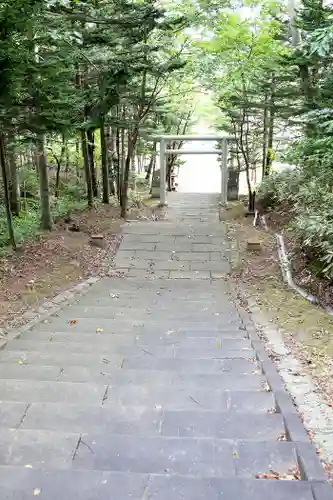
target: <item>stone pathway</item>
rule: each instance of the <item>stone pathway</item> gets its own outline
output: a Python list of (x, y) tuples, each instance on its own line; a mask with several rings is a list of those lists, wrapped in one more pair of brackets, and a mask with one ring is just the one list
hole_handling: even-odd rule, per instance
[[(315, 451), (274, 367), (246, 317), (240, 315), (230, 297), (225, 275), (229, 268), (226, 240), (223, 227), (218, 221), (215, 196), (175, 194), (169, 197), (171, 206), (167, 220), (155, 222), (133, 222), (124, 227), (124, 238), (114, 265), (125, 277), (106, 278), (91, 287), (90, 291), (47, 322), (39, 324), (16, 340), (10, 341), (0, 356), (0, 500), (24, 500), (36, 497), (47, 500), (218, 500), (333, 500), (333, 494)], [(287, 479), (273, 481), (272, 476)]]

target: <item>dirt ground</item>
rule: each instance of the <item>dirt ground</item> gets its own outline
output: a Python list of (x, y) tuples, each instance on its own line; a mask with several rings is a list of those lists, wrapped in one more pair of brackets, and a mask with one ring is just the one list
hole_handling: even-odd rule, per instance
[[(274, 234), (266, 232), (262, 229), (253, 227), (253, 219), (244, 217), (244, 205), (240, 203), (232, 203), (223, 217), (227, 224), (232, 248), (231, 258), (232, 262), (232, 269), (231, 278), (245, 300), (253, 297), (260, 309), (269, 322), (280, 328), (284, 335), (284, 340), (294, 354), (302, 363), (307, 372), (311, 375), (319, 390), (326, 396), (329, 405), (333, 404), (333, 317), (329, 315), (319, 307), (311, 304), (294, 292), (283, 282), (278, 259)], [(255, 252), (247, 250), (247, 244), (248, 240), (261, 241), (261, 251)]]
[[(73, 213), (70, 221), (59, 221), (53, 231), (28, 242), (17, 251), (7, 257), (0, 260), (0, 328), (4, 332), (9, 328), (17, 327), (25, 322), (21, 315), (28, 310), (38, 308), (40, 304), (88, 277), (103, 274), (116, 252), (121, 240), (121, 226), (123, 222), (119, 217), (119, 209), (115, 207), (102, 205), (90, 210)], [(133, 208), (128, 214), (128, 219), (150, 218), (155, 212), (154, 206), (144, 204), (139, 208)], [(103, 234), (102, 247), (91, 245), (91, 234)], [(79, 231), (71, 231), (73, 225), (78, 226)]]

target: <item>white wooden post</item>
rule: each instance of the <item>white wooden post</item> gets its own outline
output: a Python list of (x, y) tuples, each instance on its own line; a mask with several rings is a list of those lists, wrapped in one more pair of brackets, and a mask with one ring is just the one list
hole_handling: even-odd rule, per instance
[(166, 203), (166, 189), (165, 185), (166, 177), (166, 165), (165, 144), (165, 140), (161, 138), (160, 143), (160, 205), (165, 207)]

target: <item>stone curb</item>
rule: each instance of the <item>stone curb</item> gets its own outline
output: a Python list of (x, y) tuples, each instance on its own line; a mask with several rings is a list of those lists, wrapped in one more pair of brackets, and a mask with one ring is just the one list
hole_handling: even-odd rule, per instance
[(332, 486), (326, 481), (322, 482), (314, 482), (314, 484), (312, 484), (312, 493), (314, 497), (314, 500), (332, 500)]
[(328, 477), (316, 452), (315, 447), (311, 441), (301, 420), (296, 407), (286, 389), (283, 380), (278, 371), (275, 365), (269, 356), (262, 341), (259, 336), (250, 312), (243, 307), (240, 303), (241, 297), (229, 282), (229, 293), (251, 342), (257, 359), (266, 378), (275, 399), (276, 407), (281, 414), (284, 422), (287, 439), (295, 444), (298, 463), (302, 479), (321, 482), (317, 492), (314, 496), (316, 500), (325, 500), (325, 498), (332, 498), (332, 490), (330, 485), (327, 490), (325, 485), (328, 484)]
[(1, 339), (0, 344), (0, 350), (4, 349), (9, 341), (16, 340), (20, 338), (24, 333), (32, 329), (37, 324), (41, 323), (60, 311), (78, 296), (83, 296), (89, 291), (90, 287), (101, 280), (102, 276), (97, 276), (95, 277), (91, 277), (76, 285), (68, 290), (57, 295), (52, 299), (46, 301), (37, 309), (28, 311), (22, 315), (25, 318), (31, 318), (26, 324), (18, 328), (12, 328), (8, 330), (6, 336)]

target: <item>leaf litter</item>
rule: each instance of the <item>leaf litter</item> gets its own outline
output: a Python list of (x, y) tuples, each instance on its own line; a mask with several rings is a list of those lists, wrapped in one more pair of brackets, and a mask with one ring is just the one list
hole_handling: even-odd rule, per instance
[[(0, 259), (0, 333), (5, 333), (9, 329), (19, 327), (31, 319), (30, 311), (38, 309), (47, 299), (50, 306), (54, 297), (79, 282), (92, 276), (108, 275), (110, 267), (110, 261), (114, 256), (121, 241), (121, 236), (120, 232), (122, 221), (119, 216), (119, 207), (98, 205), (91, 210), (73, 211), (71, 215), (71, 222), (67, 224), (64, 220), (57, 221), (52, 232), (39, 235), (27, 242), (14, 253), (8, 254)], [(155, 208), (143, 203), (140, 208), (130, 207), (130, 218), (134, 220), (151, 218)], [(90, 235), (97, 232), (103, 234), (106, 244), (104, 249), (90, 245)], [(67, 228), (74, 223), (80, 228), (80, 232), (71, 232)]]
[(292, 468), (285, 472), (279, 472), (272, 470), (267, 471), (269, 472), (263, 473), (259, 473), (255, 475), (256, 480), (257, 479), (279, 480), (301, 480), (301, 476), (300, 472), (298, 468)]

